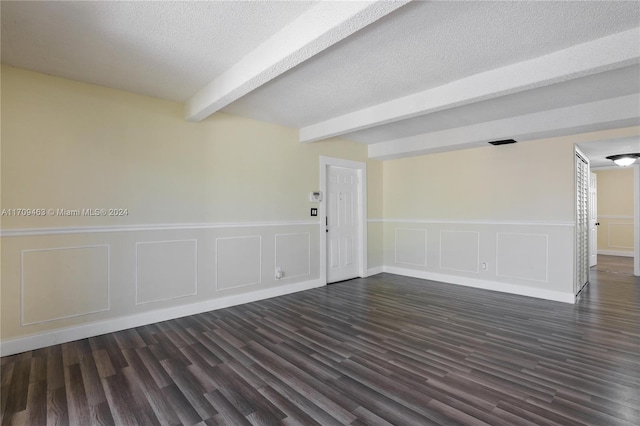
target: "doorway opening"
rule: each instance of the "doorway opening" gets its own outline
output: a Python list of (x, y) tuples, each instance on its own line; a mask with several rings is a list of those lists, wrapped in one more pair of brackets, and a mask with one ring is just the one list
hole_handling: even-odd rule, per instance
[[(626, 176), (622, 181), (611, 176), (605, 177), (610, 171), (622, 171), (622, 168), (614, 166), (606, 157), (616, 153), (637, 150), (640, 146), (640, 140), (635, 136), (578, 143), (575, 147), (576, 156), (580, 153), (589, 165), (589, 193), (588, 200), (602, 205), (598, 208), (589, 202), (588, 211), (589, 228), (589, 240), (588, 244), (589, 262), (592, 271), (597, 272), (604, 268), (611, 272), (613, 268), (620, 267), (620, 273), (628, 274), (631, 269), (634, 276), (640, 276), (640, 163), (625, 168)], [(574, 266), (577, 277), (582, 259), (579, 252), (579, 219), (576, 205), (576, 254)], [(575, 163), (576, 171), (575, 199), (577, 203), (580, 190), (578, 186), (578, 163)], [(590, 172), (598, 172), (598, 179), (592, 179)], [(595, 186), (597, 180), (597, 193), (591, 190), (591, 186)], [(627, 188), (622, 191), (625, 195), (621, 198), (622, 187)], [(574, 284), (574, 291), (578, 285), (577, 280)], [(616, 194), (614, 203), (611, 194)], [(604, 180), (600, 188), (600, 178)], [(602, 204), (596, 200), (602, 200)]]
[[(597, 264), (590, 264), (591, 270), (595, 271), (634, 276), (634, 232), (635, 224), (633, 207), (634, 197), (634, 168), (609, 167), (599, 168), (592, 168), (592, 174), (597, 176), (596, 180), (598, 186), (597, 191), (600, 195), (598, 199), (590, 198), (590, 202), (594, 202), (597, 211), (598, 237), (596, 250), (597, 254)], [(591, 212), (593, 204), (589, 206)]]

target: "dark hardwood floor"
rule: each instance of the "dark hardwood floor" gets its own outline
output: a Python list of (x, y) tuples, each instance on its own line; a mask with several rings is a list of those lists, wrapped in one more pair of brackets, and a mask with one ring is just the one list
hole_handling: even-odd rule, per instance
[(426, 425), (430, 424), (505, 425), (640, 425), (640, 280), (634, 276), (597, 269), (576, 306), (386, 274), (355, 280), (295, 294), (77, 341), (2, 358), (1, 397), (2, 424), (34, 425), (57, 424), (91, 425), (96, 424), (138, 425), (171, 424), (279, 424)]
[(600, 272), (607, 272), (617, 274), (629, 275), (633, 275), (633, 257), (626, 257), (606, 255), (598, 255), (598, 264), (591, 269)]

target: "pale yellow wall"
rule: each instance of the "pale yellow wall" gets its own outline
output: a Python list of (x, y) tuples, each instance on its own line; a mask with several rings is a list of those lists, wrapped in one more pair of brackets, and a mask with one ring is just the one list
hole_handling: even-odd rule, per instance
[(495, 147), (491, 146), (383, 162), (383, 194), (384, 224), (383, 229), (384, 265), (389, 272), (568, 302), (574, 301), (575, 290), (574, 286), (575, 160), (575, 143), (639, 135), (640, 127), (621, 129), (540, 140)]
[(633, 194), (634, 186), (633, 181), (634, 173), (632, 167), (596, 171), (598, 192), (597, 194), (598, 218), (600, 225), (598, 229), (598, 250), (608, 252), (624, 252), (633, 253)]
[(574, 145), (581, 142), (639, 135), (640, 127), (626, 128), (533, 141), (495, 147), (491, 146), (387, 161), (383, 163), (384, 177), (383, 192), (384, 218), (389, 219), (401, 218), (500, 221), (546, 221), (575, 222), (574, 203)]
[[(221, 113), (199, 123), (185, 122), (180, 104), (3, 66), (1, 78), (1, 207), (54, 209), (127, 208), (130, 214), (123, 217), (2, 216), (2, 230), (91, 226), (291, 221), (310, 220), (308, 194), (319, 187), (319, 155), (367, 162), (369, 268), (391, 264), (391, 229), (395, 218), (493, 221), (574, 222), (573, 145), (577, 142), (638, 134), (638, 127), (500, 147), (489, 147), (383, 162), (367, 159), (367, 146), (338, 139), (310, 144), (299, 144), (297, 130)], [(197, 302), (319, 278), (319, 244), (316, 224), (204, 230), (190, 229), (11, 237), (2, 237), (2, 338), (13, 338)], [(26, 306), (29, 315), (47, 322), (21, 326), (19, 299), (22, 291), (34, 301), (45, 278), (28, 270), (53, 270), (56, 256), (76, 259), (68, 249), (78, 246), (103, 267), (107, 261), (112, 275), (96, 275), (103, 293), (107, 285), (111, 304), (106, 306), (100, 292), (93, 292), (93, 314), (80, 299), (64, 310), (73, 316), (65, 318), (45, 306)], [(156, 248), (163, 251), (157, 258), (177, 261), (183, 278), (197, 273), (197, 295), (185, 279), (161, 283), (164, 293), (185, 296), (149, 304), (135, 304), (137, 277), (143, 285), (151, 272), (144, 264), (137, 265), (137, 247), (153, 241), (174, 241)], [(261, 241), (261, 258), (241, 263), (236, 270), (257, 272), (261, 282), (222, 290), (216, 287), (219, 281), (217, 240), (246, 236)], [(567, 292), (560, 284), (570, 283), (572, 237), (570, 224), (558, 230), (512, 230), (523, 234), (549, 233), (550, 256), (557, 247), (569, 256), (548, 267), (549, 279), (539, 286), (546, 290)], [(308, 276), (274, 281), (273, 272), (279, 262), (305, 261), (294, 252), (284, 260), (276, 245), (290, 233), (310, 234), (307, 258), (310, 264)], [(495, 243), (482, 238), (478, 261), (490, 264), (487, 271), (468, 276), (495, 279)], [(437, 250), (437, 229), (428, 231), (429, 250)], [(65, 280), (67, 293), (83, 284)], [(425, 267), (437, 267), (436, 251)], [(21, 266), (21, 255), (27, 252), (26, 265)], [(502, 228), (490, 229), (493, 238)], [(92, 249), (108, 245), (110, 251)], [(170, 256), (175, 250), (181, 257)], [(400, 227), (416, 227), (402, 223)]]
[(494, 147), (492, 146), (389, 161), (384, 163), (384, 214), (386, 218), (443, 219), (447, 220), (538, 221), (574, 221), (573, 209), (574, 175), (573, 164), (574, 142), (567, 139), (542, 141)]
[(626, 167), (620, 168), (595, 171), (597, 176), (598, 196), (598, 214), (601, 215), (633, 216), (633, 178), (634, 172), (632, 167)]
[(310, 144), (299, 144), (297, 130), (220, 113), (200, 123), (185, 122), (181, 104), (170, 102), (3, 66), (2, 71), (2, 204), (4, 208), (129, 208), (128, 217), (3, 217), (3, 229), (22, 228), (101, 225), (295, 220), (310, 220), (308, 194), (319, 187), (318, 155), (323, 155), (367, 162), (371, 183), (368, 189), (370, 217), (380, 217), (382, 210), (380, 188), (381, 162), (367, 159), (366, 145), (339, 140)]
[[(222, 113), (198, 123), (186, 122), (180, 104), (3, 66), (1, 70), (1, 209), (47, 209), (128, 208), (127, 217), (2, 216), (2, 231), (47, 228), (107, 227), (107, 232), (85, 232), (50, 235), (2, 236), (1, 331), (3, 341), (103, 321), (128, 321), (129, 316), (291, 285), (319, 282), (319, 226), (314, 224), (295, 224), (299, 221), (322, 221), (310, 216), (309, 192), (319, 189), (319, 156), (326, 156), (366, 162), (368, 175), (368, 216), (382, 218), (382, 162), (367, 159), (367, 146), (339, 139), (310, 144), (299, 143), (297, 130)], [(382, 228), (374, 225), (370, 230), (368, 248), (370, 268), (382, 266)], [(150, 225), (211, 224), (213, 229), (180, 228), (121, 232), (109, 231), (109, 226)], [(252, 241), (253, 256), (231, 253), (224, 248), (229, 239), (237, 242)], [(159, 302), (136, 303), (137, 296), (153, 300), (145, 291), (157, 280)], [(86, 294), (79, 292), (87, 278), (97, 287)], [(90, 258), (95, 268), (78, 269), (83, 256)], [(274, 268), (284, 266), (284, 279), (275, 281)], [(166, 274), (155, 276), (154, 262), (166, 268)], [(49, 293), (61, 299), (57, 301), (40, 297)], [(234, 261), (221, 265), (228, 256)], [(216, 228), (221, 224), (243, 224)], [(26, 296), (21, 307), (21, 294)]]

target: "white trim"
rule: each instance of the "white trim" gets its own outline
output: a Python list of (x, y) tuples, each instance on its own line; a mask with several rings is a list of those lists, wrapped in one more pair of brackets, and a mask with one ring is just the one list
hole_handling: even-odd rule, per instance
[[(243, 222), (197, 223), (132, 225), (116, 226), (82, 227), (23, 228), (0, 230), (0, 237), (13, 237), (74, 234), (155, 231), (213, 229), (236, 228), (269, 227), (286, 226), (300, 226), (321, 225), (321, 221), (300, 220), (302, 221)], [(495, 225), (532, 226), (551, 226), (574, 227), (575, 222), (547, 222), (513, 221), (469, 220), (414, 219), (398, 219), (390, 218), (384, 219), (378, 218), (376, 219), (367, 219), (366, 223), (401, 223), (456, 224)], [(604, 215), (599, 217), (606, 218)]]
[(384, 268), (383, 266), (379, 266), (377, 267), (369, 268), (367, 272), (367, 277), (374, 275), (376, 275), (384, 272)]
[(628, 220), (633, 220), (633, 216), (623, 215), (598, 215), (598, 219), (609, 219)]
[(324, 156), (319, 156), (320, 192), (325, 195), (319, 205), (320, 228), (319, 230), (320, 244), (319, 260), (320, 270), (320, 281), (327, 284), (327, 245), (326, 226), (321, 226), (322, 218), (326, 218), (327, 214), (326, 208), (327, 204), (327, 167), (332, 166), (354, 169), (358, 171), (360, 183), (359, 188), (359, 195), (360, 227), (358, 244), (360, 245), (359, 264), (358, 272), (360, 277), (366, 277), (368, 268), (367, 265), (368, 254), (367, 241), (367, 225), (368, 221), (367, 212), (367, 170), (365, 162), (361, 162), (343, 159)]
[(205, 312), (284, 295), (320, 287), (325, 285), (318, 280), (300, 282), (251, 292), (238, 295), (228, 296), (185, 305), (155, 310), (61, 329), (44, 332), (14, 339), (3, 340), (0, 344), (0, 355), (5, 356), (94, 336), (118, 331)]
[[(512, 278), (525, 280), (537, 282), (541, 282), (548, 283), (549, 269), (549, 234), (532, 234), (520, 233), (500, 232), (496, 232), (496, 270), (495, 275), (507, 278)], [(499, 234), (506, 235), (511, 235), (534, 236), (540, 236), (545, 237), (545, 279), (541, 280), (519, 276), (512, 276), (504, 274), (500, 274), (499, 269), (499, 255), (498, 257), (499, 249)]]
[(385, 266), (384, 272), (405, 276), (464, 286), (513, 294), (573, 304), (575, 303), (575, 296), (569, 292), (562, 292), (511, 284), (502, 282), (463, 277), (425, 271)]
[(598, 255), (608, 255), (613, 256), (630, 257), (634, 258), (634, 252), (632, 251), (628, 251), (608, 250), (598, 250)]
[(308, 273), (300, 275), (287, 276), (285, 271), (283, 278), (278, 279), (278, 281), (309, 276), (311, 275), (311, 241), (310, 232), (302, 232), (299, 233), (275, 234), (274, 239), (274, 256), (276, 268), (279, 266), (278, 261), (277, 240), (279, 236), (298, 235), (306, 235), (308, 239)]
[(501, 225), (524, 226), (547, 226), (570, 227), (575, 227), (575, 222), (543, 222), (521, 221), (505, 221), (483, 220), (456, 220), (434, 219), (402, 219), (387, 218), (383, 219), (374, 219), (369, 222), (398, 223), (408, 223), (431, 224), (452, 224), (485, 225)]
[[(262, 235), (250, 235), (246, 236), (222, 237), (216, 238), (215, 243), (215, 292), (222, 291), (260, 284), (262, 283), (262, 268), (263, 258), (262, 239)], [(219, 252), (218, 245), (218, 240), (243, 239), (247, 238), (259, 238), (259, 247), (260, 251), (259, 260), (260, 260), (259, 267), (259, 280), (256, 282), (243, 284), (235, 286), (230, 287), (226, 287), (221, 289), (218, 287), (219, 281), (218, 272), (220, 261), (219, 263), (218, 256)]]
[[(110, 287), (111, 277), (110, 271), (111, 267), (110, 244), (103, 244), (99, 245), (71, 246), (56, 247), (41, 249), (29, 249), (21, 251), (20, 274), (20, 326), (27, 326), (51, 322), (63, 319), (78, 317), (109, 311), (110, 309), (111, 291)], [(70, 250), (92, 248), (99, 248), (102, 247), (107, 247), (107, 307), (103, 309), (53, 318), (45, 320), (37, 321), (26, 323), (24, 320), (24, 254), (30, 252), (40, 252), (51, 251)]]
[(321, 225), (319, 221), (302, 220), (300, 221), (283, 221), (261, 222), (246, 222), (192, 223), (162, 224), (133, 225), (115, 226), (81, 227), (64, 227), (42, 228), (31, 228), (9, 229), (0, 230), (0, 237), (11, 237), (70, 234), (99, 233), (150, 231), (185, 230), (202, 229), (239, 228), (266, 227), (308, 225)]
[(616, 170), (620, 169), (620, 166), (614, 165), (610, 165), (612, 166), (593, 166), (592, 165), (591, 170), (595, 172), (601, 171), (612, 170)]
[(640, 164), (636, 164), (634, 167), (634, 234), (634, 276), (640, 276)]
[(610, 241), (611, 233), (611, 227), (612, 225), (616, 226), (632, 226), (635, 224), (631, 223), (609, 222), (607, 226), (607, 243), (608, 247), (627, 249), (633, 250), (635, 248), (632, 246), (620, 246), (612, 245)]
[[(135, 305), (138, 306), (156, 302), (179, 299), (185, 297), (196, 296), (198, 292), (198, 248), (196, 239), (183, 239), (181, 240), (149, 241), (137, 242), (135, 244)], [(195, 251), (194, 256), (195, 265), (194, 263), (195, 272), (194, 293), (167, 298), (150, 300), (142, 302), (138, 301), (138, 250), (138, 246), (146, 244), (176, 243), (174, 242), (194, 242)]]

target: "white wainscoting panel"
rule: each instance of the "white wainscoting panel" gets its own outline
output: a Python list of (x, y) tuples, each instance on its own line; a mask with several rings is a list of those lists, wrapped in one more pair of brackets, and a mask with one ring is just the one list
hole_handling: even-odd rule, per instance
[(223, 237), (216, 239), (216, 291), (224, 290), (261, 283), (262, 271), (262, 236)]
[(634, 249), (633, 245), (634, 223), (628, 223), (608, 222), (608, 246), (613, 248)]
[(110, 310), (110, 245), (94, 245), (92, 246), (58, 247), (44, 249), (22, 250), (21, 257), (21, 326), (47, 322)]
[(283, 273), (283, 280), (293, 278), (309, 276), (311, 269), (311, 259), (310, 232), (301, 233), (275, 234), (275, 263), (276, 267), (280, 267)]
[(496, 238), (496, 276), (521, 279), (542, 282), (548, 282), (548, 235), (544, 234), (531, 234), (498, 232)]
[(480, 234), (476, 231), (460, 231), (440, 230), (440, 268), (449, 270), (479, 273), (479, 248)]
[(395, 231), (395, 263), (427, 267), (427, 231), (424, 229), (398, 228)]
[(195, 295), (197, 295), (197, 239), (185, 240), (136, 242), (136, 305), (175, 299)]

